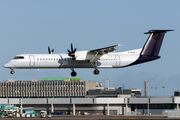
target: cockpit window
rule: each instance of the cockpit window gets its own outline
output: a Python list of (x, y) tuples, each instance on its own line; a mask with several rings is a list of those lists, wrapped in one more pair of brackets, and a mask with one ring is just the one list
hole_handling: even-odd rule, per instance
[(12, 59), (24, 59), (24, 56), (16, 56)]

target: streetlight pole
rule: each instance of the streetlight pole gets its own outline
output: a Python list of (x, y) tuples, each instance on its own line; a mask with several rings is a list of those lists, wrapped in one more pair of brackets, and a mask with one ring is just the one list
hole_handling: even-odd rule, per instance
[(151, 87), (151, 95), (153, 98), (153, 87)]
[(164, 90), (165, 86), (161, 87), (163, 88), (163, 98), (164, 96)]
[(149, 115), (149, 110), (150, 98), (148, 93), (149, 89), (148, 87), (148, 83), (156, 78), (158, 76), (155, 77), (150, 80), (144, 82), (145, 84), (145, 95), (143, 96), (148, 97), (148, 106), (147, 104), (148, 110), (148, 117)]
[(149, 115), (149, 95), (148, 97), (148, 117)]
[(156, 91), (156, 98), (157, 96), (157, 87), (155, 87)]

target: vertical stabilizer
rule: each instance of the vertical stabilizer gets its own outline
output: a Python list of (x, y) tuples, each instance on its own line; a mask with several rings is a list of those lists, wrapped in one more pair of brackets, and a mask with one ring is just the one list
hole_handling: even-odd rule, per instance
[(163, 40), (164, 36), (167, 31), (173, 31), (171, 30), (151, 30), (148, 32), (143, 34), (150, 34), (141, 52), (141, 55), (144, 56), (152, 56), (150, 55), (154, 56), (158, 56)]

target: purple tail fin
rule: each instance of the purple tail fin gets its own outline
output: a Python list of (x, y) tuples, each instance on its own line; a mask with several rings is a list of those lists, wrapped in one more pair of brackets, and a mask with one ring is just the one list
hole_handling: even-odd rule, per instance
[(151, 30), (148, 32), (143, 34), (150, 34), (141, 52), (141, 55), (144, 56), (152, 55), (153, 56), (158, 56), (163, 40), (164, 36), (167, 31), (174, 31), (172, 30)]

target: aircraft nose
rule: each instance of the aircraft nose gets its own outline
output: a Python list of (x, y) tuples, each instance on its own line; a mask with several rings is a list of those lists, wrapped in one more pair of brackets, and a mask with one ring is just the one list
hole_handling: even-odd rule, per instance
[(11, 66), (9, 62), (3, 65), (5, 66), (2, 67), (6, 68), (10, 68)]

